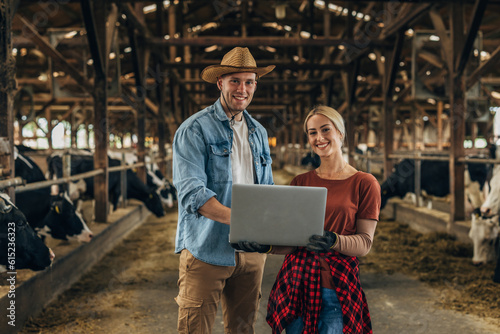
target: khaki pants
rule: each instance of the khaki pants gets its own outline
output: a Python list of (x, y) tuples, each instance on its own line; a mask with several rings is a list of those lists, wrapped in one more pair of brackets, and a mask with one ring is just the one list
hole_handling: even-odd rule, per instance
[(178, 325), (178, 332), (184, 334), (211, 334), (219, 302), (221, 300), (224, 322), (225, 334), (253, 334), (261, 296), (261, 284), (266, 256), (265, 254), (236, 252), (236, 266), (219, 266), (208, 264), (195, 258), (188, 250), (184, 249), (181, 253), (180, 260), (178, 281), (179, 293), (175, 300), (179, 306)]

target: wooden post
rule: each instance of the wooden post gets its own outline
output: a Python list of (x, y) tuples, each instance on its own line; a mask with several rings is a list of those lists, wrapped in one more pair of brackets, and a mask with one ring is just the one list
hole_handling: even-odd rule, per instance
[(383, 81), (383, 103), (384, 125), (384, 178), (387, 178), (392, 171), (393, 163), (389, 158), (393, 151), (394, 133), (393, 134), (394, 120), (394, 112), (393, 108), (394, 104), (392, 100), (395, 77), (398, 66), (404, 40), (404, 32), (402, 29), (397, 35), (395, 45), (390, 57), (386, 57)]
[(437, 147), (438, 151), (441, 151), (443, 147), (443, 124), (442, 120), (443, 110), (443, 101), (438, 101), (437, 116)]
[[(132, 60), (135, 76), (137, 101), (136, 105), (137, 117), (137, 136), (138, 140), (137, 145), (137, 155), (139, 163), (145, 163), (145, 124), (146, 106), (145, 101), (146, 97), (146, 93), (144, 84), (145, 80), (145, 72), (144, 70), (146, 61), (145, 56), (144, 47), (137, 37), (134, 26), (131, 22), (129, 22), (128, 31), (129, 39), (132, 50)], [(137, 167), (137, 176), (146, 184), (146, 167)]]
[(108, 57), (106, 45), (107, 0), (93, 2), (86, 0), (81, 0), (82, 11), (85, 23), (90, 48), (94, 62), (95, 74), (94, 89), (93, 93), (94, 101), (94, 140), (95, 144), (94, 163), (94, 169), (104, 169), (104, 174), (94, 176), (95, 218), (97, 222), (107, 222), (108, 206), (108, 164), (107, 149), (109, 145), (109, 128), (107, 110), (107, 62)]
[[(166, 114), (165, 95), (166, 89), (165, 80), (166, 80), (162, 74), (164, 70), (163, 65), (163, 58), (156, 55), (155, 57), (156, 63), (156, 71), (161, 72), (156, 74), (155, 78), (156, 82), (156, 93), (158, 101), (158, 135), (159, 157), (162, 161), (158, 164), (161, 173), (166, 176), (167, 175), (167, 165), (165, 161), (166, 155), (165, 144), (166, 146), (166, 139), (168, 135), (168, 128), (165, 120)], [(156, 24), (156, 33), (158, 36), (162, 36), (164, 23), (164, 12), (163, 1), (157, 1)]]
[[(465, 87), (464, 78), (455, 71), (455, 61), (449, 64), (449, 87), (451, 115), (450, 114), (451, 130), (450, 179), (450, 192), (451, 194), (450, 219), (447, 226), (448, 232), (452, 232), (455, 221), (465, 219), (464, 196), (464, 179), (465, 165), (458, 160), (464, 157), (464, 149), (463, 145), (465, 136)], [(451, 6), (450, 20), (451, 40), (451, 55), (460, 54), (463, 48), (464, 36), (463, 22), (464, 14), (464, 3), (454, 4), (449, 5)]]
[[(15, 60), (12, 55), (12, 36), (11, 32), (12, 24), (12, 19), (14, 8), (11, 0), (7, 0), (0, 7), (0, 169), (3, 173), (0, 173), (0, 178), (7, 177), (13, 178), (15, 175), (15, 168), (13, 152), (14, 152), (14, 137), (13, 114), (13, 91), (16, 85), (15, 76)], [(15, 203), (15, 198), (14, 187), (9, 187), (7, 193)]]

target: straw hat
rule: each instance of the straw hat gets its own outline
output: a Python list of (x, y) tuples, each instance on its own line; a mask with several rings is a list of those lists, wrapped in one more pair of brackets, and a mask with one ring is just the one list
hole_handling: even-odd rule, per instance
[(202, 71), (201, 78), (205, 81), (211, 83), (216, 83), (218, 77), (227, 74), (232, 73), (249, 72), (257, 74), (257, 78), (261, 77), (270, 72), (275, 68), (275, 65), (270, 65), (266, 67), (257, 67), (256, 63), (248, 48), (236, 47), (224, 56), (220, 64), (221, 65), (212, 65), (207, 67)]

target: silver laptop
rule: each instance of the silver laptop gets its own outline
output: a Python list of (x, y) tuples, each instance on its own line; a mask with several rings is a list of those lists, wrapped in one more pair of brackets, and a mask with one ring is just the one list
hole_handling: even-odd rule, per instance
[(327, 192), (326, 188), (318, 187), (234, 184), (232, 188), (231, 220), (229, 240), (232, 244), (241, 241), (252, 241), (267, 245), (298, 246), (305, 246), (308, 242), (310, 236), (316, 234), (323, 235)]

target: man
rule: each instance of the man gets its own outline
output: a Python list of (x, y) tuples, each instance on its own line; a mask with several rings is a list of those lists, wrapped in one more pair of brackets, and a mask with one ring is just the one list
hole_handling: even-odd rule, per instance
[(257, 80), (274, 69), (274, 65), (259, 69), (248, 48), (236, 47), (225, 55), (219, 65), (209, 66), (202, 71), (201, 78), (210, 83), (216, 83), (220, 91), (220, 97), (214, 104), (200, 111), (183, 122), (175, 134), (173, 144), (173, 181), (178, 193), (179, 214), (176, 238), (175, 252), (180, 253), (179, 278), (179, 293), (175, 300), (179, 304), (178, 333), (211, 333), (219, 302), (223, 310), (225, 333), (253, 333), (259, 304), (261, 284), (266, 254), (235, 252), (229, 242), (231, 191), (233, 183), (260, 184), (273, 184), (270, 153), (266, 130), (245, 111), (251, 101), (257, 86)]

